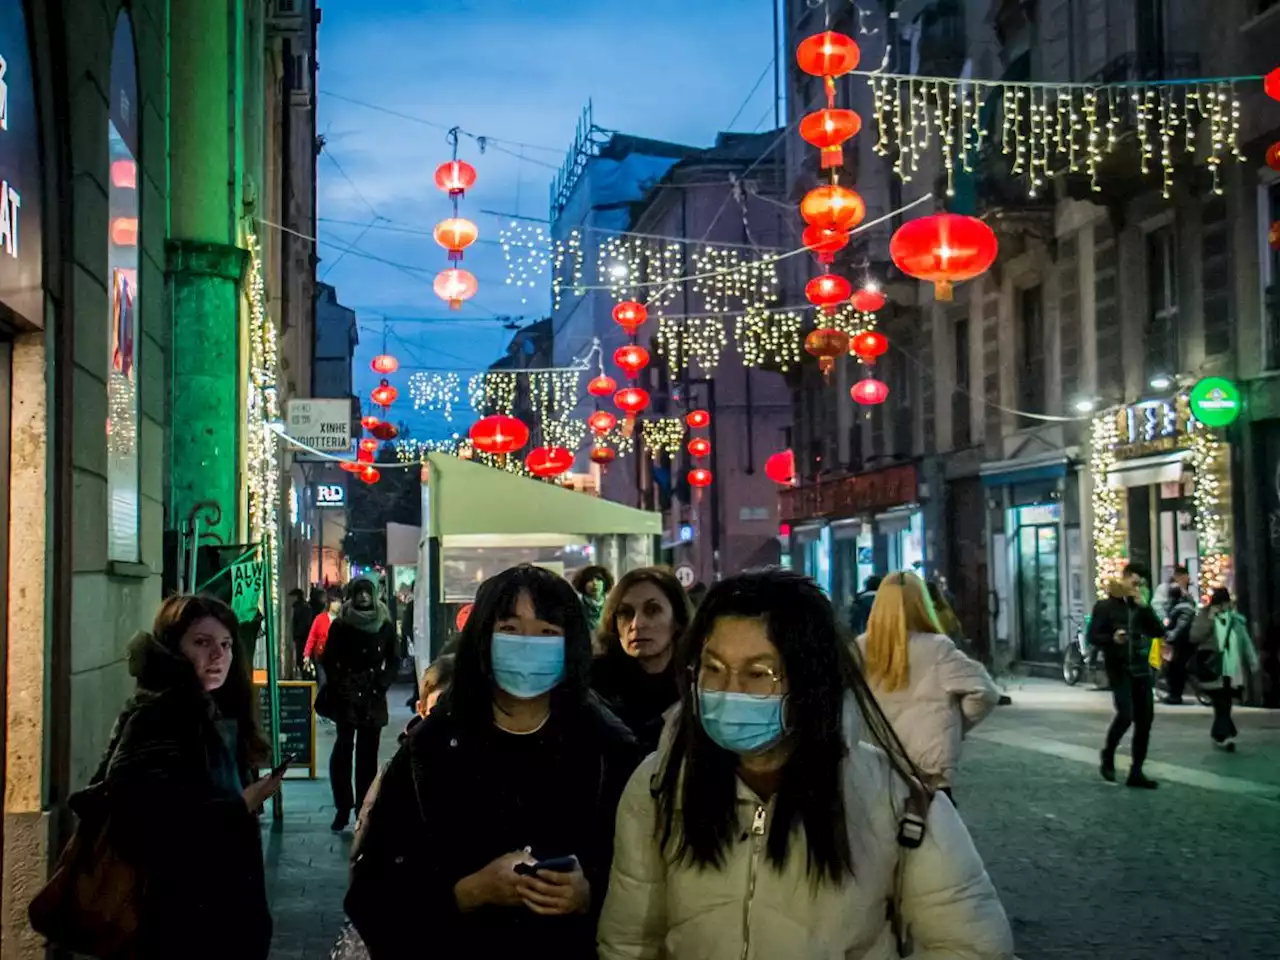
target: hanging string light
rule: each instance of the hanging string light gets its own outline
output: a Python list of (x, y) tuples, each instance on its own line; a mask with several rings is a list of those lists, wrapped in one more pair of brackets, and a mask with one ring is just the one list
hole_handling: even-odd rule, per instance
[(1123, 490), (1112, 486), (1108, 477), (1116, 462), (1115, 451), (1120, 435), (1120, 421), (1124, 414), (1113, 411), (1095, 417), (1091, 428), (1090, 451), (1090, 468), (1092, 489), (1093, 541), (1096, 575), (1095, 587), (1098, 598), (1105, 597), (1108, 583), (1119, 578), (1125, 562), (1126, 548), (1122, 509)]
[(659, 352), (666, 358), (670, 374), (673, 379), (679, 378), (696, 363), (706, 375), (714, 373), (728, 344), (727, 334), (723, 320), (716, 316), (706, 317), (660, 318), (655, 342)]
[(680, 451), (686, 427), (680, 418), (663, 417), (648, 419), (642, 423), (642, 436), (644, 444), (654, 462), (659, 462), (663, 456), (673, 456)]
[(552, 246), (542, 226), (534, 223), (513, 220), (499, 228), (499, 239), (506, 268), (506, 284), (521, 290), (521, 303), (527, 303), (529, 298), (522, 291), (526, 289), (531, 291), (547, 272), (551, 261)]
[(452, 421), (453, 407), (459, 402), (460, 378), (456, 373), (450, 372), (445, 374), (416, 371), (409, 378), (408, 383), (409, 395), (415, 410), (442, 411), (446, 421)]
[(751, 367), (774, 366), (785, 372), (800, 361), (800, 345), (804, 319), (801, 313), (794, 311), (773, 311), (758, 308), (749, 309), (735, 319), (735, 339), (737, 348), (745, 366)]

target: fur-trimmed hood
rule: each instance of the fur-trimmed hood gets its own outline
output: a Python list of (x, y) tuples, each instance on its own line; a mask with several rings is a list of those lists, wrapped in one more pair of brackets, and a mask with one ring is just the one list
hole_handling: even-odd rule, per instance
[(165, 647), (151, 633), (141, 632), (132, 637), (127, 649), (127, 661), (130, 674), (137, 680), (138, 693), (160, 694), (172, 691), (189, 692), (203, 697), (204, 693), (194, 667), (184, 656)]

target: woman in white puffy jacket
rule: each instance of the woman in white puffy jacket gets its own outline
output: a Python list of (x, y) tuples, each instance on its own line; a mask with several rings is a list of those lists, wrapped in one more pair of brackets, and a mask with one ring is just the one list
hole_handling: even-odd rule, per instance
[(867, 688), (839, 634), (831, 604), (813, 582), (790, 572), (772, 570), (740, 575), (712, 586), (676, 651), (682, 701), (670, 716), (658, 750), (634, 774), (619, 805), (611, 879), (597, 934), (600, 960), (805, 960), (1006, 960), (1014, 955), (1009, 924), (972, 841), (947, 797), (924, 795)]
[(923, 580), (906, 572), (886, 576), (877, 594), (865, 634), (856, 639), (864, 673), (878, 703), (917, 768), (924, 773), (930, 786), (950, 794), (965, 734), (989, 714), (999, 702), (1000, 691), (983, 666), (960, 651), (939, 626)]

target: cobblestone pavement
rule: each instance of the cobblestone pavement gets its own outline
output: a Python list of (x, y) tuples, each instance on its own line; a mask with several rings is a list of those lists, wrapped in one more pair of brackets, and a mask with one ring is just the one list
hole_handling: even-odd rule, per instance
[[(1103, 782), (1097, 774), (1097, 751), (1110, 716), (1109, 694), (1030, 679), (1011, 685), (1012, 705), (1001, 708), (969, 738), (956, 799), (1006, 905), (1023, 960), (1088, 957), (1094, 960), (1273, 960), (1280, 955), (1280, 913), (1274, 901), (1280, 886), (1280, 711), (1239, 710), (1240, 751), (1232, 756), (1214, 750), (1208, 741), (1209, 711), (1199, 707), (1157, 708), (1148, 772), (1162, 781), (1157, 792), (1136, 791)], [(333, 811), (324, 770), (333, 728), (320, 728), (320, 780), (286, 783), (284, 823), (278, 830), (264, 825), (269, 890), (277, 926), (272, 960), (325, 960), (341, 924), (349, 833), (337, 838), (328, 830)], [(407, 690), (389, 699), (401, 708), (383, 738), (382, 754), (389, 758), (407, 714), (402, 707)]]

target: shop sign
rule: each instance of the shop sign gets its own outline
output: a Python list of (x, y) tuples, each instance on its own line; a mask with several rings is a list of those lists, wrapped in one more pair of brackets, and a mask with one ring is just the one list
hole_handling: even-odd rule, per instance
[(1191, 412), (1199, 422), (1210, 428), (1227, 427), (1238, 418), (1242, 409), (1242, 402), (1239, 388), (1232, 381), (1218, 377), (1208, 377), (1197, 382), (1191, 390), (1189, 396), (1189, 404)]
[(43, 328), (42, 266), (43, 262), (41, 219), (42, 178), (35, 91), (22, 2), (0, 4), (0, 310), (25, 326)]
[(882, 470), (829, 481), (810, 486), (795, 487), (780, 491), (780, 518), (786, 522), (795, 522), (813, 518), (851, 516), (884, 510), (914, 502), (917, 498), (917, 479), (915, 465), (906, 464)]
[(1189, 445), (1194, 422), (1188, 405), (1182, 396), (1172, 401), (1147, 401), (1122, 408), (1115, 414), (1117, 421), (1117, 441), (1113, 454), (1117, 460), (1127, 460), (1170, 452)]
[(262, 591), (264, 583), (263, 562), (250, 560), (232, 565), (230, 573), (232, 586), (231, 605), (234, 612), (241, 623), (249, 622), (259, 610)]
[(346, 453), (351, 447), (351, 401), (347, 399), (296, 399), (287, 402), (286, 429), (289, 437), (315, 450), (328, 453)]
[(346, 488), (344, 484), (338, 483), (325, 483), (315, 485), (315, 503), (317, 508), (339, 508), (346, 506)]

